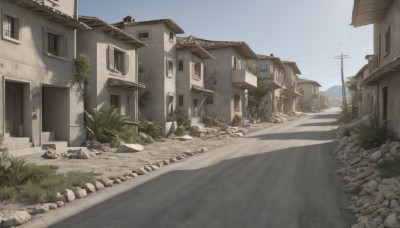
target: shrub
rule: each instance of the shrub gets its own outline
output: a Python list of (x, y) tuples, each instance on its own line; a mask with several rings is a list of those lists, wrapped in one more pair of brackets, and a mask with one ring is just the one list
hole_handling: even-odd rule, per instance
[(138, 128), (139, 132), (142, 132), (149, 136), (150, 136), (154, 139), (159, 139), (165, 137), (164, 129), (160, 123), (154, 122), (150, 122), (146, 121), (140, 123)]
[(356, 125), (355, 132), (360, 135), (360, 146), (365, 149), (369, 149), (373, 148), (378, 147), (384, 143), (389, 139), (390, 139), (392, 134), (391, 133), (388, 129), (387, 126), (387, 122), (386, 120), (381, 123), (378, 118), (376, 114), (372, 115), (371, 115), (369, 119), (369, 123), (362, 123), (357, 126)]
[(241, 116), (237, 115), (235, 115), (232, 121), (232, 125), (235, 126), (241, 126), (242, 120), (243, 118)]
[(84, 187), (85, 184), (89, 182), (89, 183), (93, 183), (96, 179), (96, 174), (93, 172), (74, 171), (70, 171), (69, 173), (68, 171), (65, 177), (65, 183), (66, 187)]
[(352, 130), (353, 129), (349, 127), (345, 127), (343, 132), (343, 136), (349, 137), (351, 134)]
[(174, 133), (176, 136), (181, 136), (186, 135), (186, 132), (184, 128), (182, 127), (178, 127)]
[(383, 178), (390, 178), (400, 176), (400, 158), (397, 158), (393, 160), (383, 160), (383, 161), (379, 163), (377, 167), (380, 172), (380, 176)]
[(0, 200), (2, 201), (6, 201), (11, 202), (15, 201), (15, 200), (17, 196), (17, 189), (16, 191), (15, 187), (5, 187), (0, 189)]
[(45, 201), (46, 197), (46, 191), (42, 188), (41, 187), (36, 185), (30, 181), (29, 180), (26, 184), (21, 187), (21, 196), (28, 199), (30, 201), (34, 203), (42, 203)]
[(169, 120), (177, 122), (178, 126), (182, 126), (185, 127), (190, 126), (190, 119), (188, 114), (182, 110), (178, 109), (169, 114)]
[(216, 119), (209, 116), (207, 116), (203, 118), (203, 121), (206, 127), (211, 127), (218, 126), (218, 121)]
[(8, 187), (12, 186), (16, 186), (24, 184), (29, 178), (29, 176), (27, 172), (27, 164), (25, 160), (12, 157), (7, 159), (7, 162), (0, 166), (0, 185)]
[(354, 119), (352, 115), (348, 112), (344, 112), (344, 111), (340, 113), (336, 121), (339, 124), (345, 124), (349, 123)]

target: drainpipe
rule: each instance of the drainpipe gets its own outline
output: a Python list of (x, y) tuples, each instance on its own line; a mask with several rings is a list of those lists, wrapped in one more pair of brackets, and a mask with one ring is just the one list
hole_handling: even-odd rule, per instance
[[(74, 57), (73, 55), (74, 59), (75, 59), (77, 55), (77, 31), (75, 28), (74, 33)], [(78, 0), (73, 0), (75, 1), (74, 10), (74, 15), (76, 20), (78, 20)]]

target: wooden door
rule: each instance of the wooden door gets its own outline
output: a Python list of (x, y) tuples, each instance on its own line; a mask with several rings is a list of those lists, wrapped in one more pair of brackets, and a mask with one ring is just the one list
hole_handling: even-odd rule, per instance
[(6, 133), (10, 133), (11, 136), (19, 136), (21, 132), (20, 131), (20, 126), (22, 123), (21, 119), (22, 115), (22, 84), (14, 83), (6, 83), (5, 92), (5, 98), (6, 120)]

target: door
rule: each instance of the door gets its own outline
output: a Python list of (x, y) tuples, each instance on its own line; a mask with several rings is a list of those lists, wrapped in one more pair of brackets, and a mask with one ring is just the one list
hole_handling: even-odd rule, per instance
[(6, 82), (5, 91), (5, 98), (6, 120), (6, 127), (5, 131), (6, 133), (10, 133), (11, 136), (18, 136), (22, 135), (22, 85), (23, 84)]

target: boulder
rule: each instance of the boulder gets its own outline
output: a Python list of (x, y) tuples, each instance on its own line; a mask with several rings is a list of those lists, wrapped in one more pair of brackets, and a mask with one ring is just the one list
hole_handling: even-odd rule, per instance
[(86, 183), (85, 186), (85, 190), (86, 188), (87, 193), (92, 193), (96, 192), (96, 188), (93, 184), (89, 183)]
[(48, 147), (45, 152), (42, 156), (43, 158), (48, 159), (55, 159), (59, 158), (59, 154), (57, 153), (55, 149)]
[(31, 215), (26, 211), (17, 211), (13, 210), (15, 211), (7, 211), (3, 213), (2, 224), (1, 222), (1, 227), (5, 228), (18, 226), (24, 224), (30, 220), (31, 219)]
[(167, 165), (171, 163), (170, 162), (169, 160), (163, 160), (162, 163), (163, 161), (163, 165)]
[(95, 181), (94, 187), (95, 185), (96, 190), (104, 189), (106, 187), (99, 181)]
[(66, 201), (69, 202), (74, 201), (76, 199), (75, 195), (73, 191), (69, 189), (66, 189), (64, 190), (62, 195), (64, 196)]
[(83, 189), (79, 187), (72, 187), (71, 189), (74, 193), (76, 197), (77, 198), (79, 199), (85, 197), (87, 194), (86, 189)]
[(50, 209), (48, 204), (37, 204), (39, 205), (35, 205), (32, 209), (31, 207), (31, 214), (43, 214), (49, 211)]
[(393, 213), (389, 215), (388, 215), (386, 219), (385, 218), (384, 223), (385, 227), (392, 228), (400, 228), (400, 224), (397, 218), (397, 215)]
[(47, 204), (49, 207), (49, 209), (53, 210), (58, 208), (58, 205), (55, 203), (47, 203)]
[(62, 201), (56, 201), (57, 206), (60, 207), (64, 206), (66, 204)]
[(151, 167), (147, 165), (148, 166), (144, 166), (144, 168), (147, 172), (151, 172), (152, 170), (152, 168)]
[(370, 180), (368, 183), (363, 186), (363, 188), (367, 193), (371, 194), (376, 190), (378, 189), (378, 185), (380, 185), (374, 180)]
[(181, 141), (186, 141), (191, 140), (194, 138), (188, 135), (183, 135), (185, 136), (177, 137), (177, 139)]
[(205, 147), (202, 147), (201, 150), (202, 153), (207, 152), (209, 150)]
[(159, 167), (155, 165), (154, 165), (149, 166), (153, 169), (151, 170), (158, 170), (159, 168)]
[(116, 152), (119, 153), (130, 153), (139, 152), (144, 150), (144, 147), (142, 145), (138, 144), (121, 144), (117, 150)]
[(81, 148), (75, 151), (75, 152), (77, 156), (76, 157), (76, 158), (81, 159), (90, 159), (91, 157), (90, 151), (86, 148)]
[(140, 168), (136, 168), (132, 171), (138, 174), (139, 175), (143, 175), (147, 173), (147, 172), (144, 167), (138, 167)]
[(103, 177), (97, 180), (102, 183), (104, 186), (109, 187), (113, 185), (113, 181), (106, 177)]
[(177, 158), (173, 157), (169, 159), (169, 162), (172, 163), (178, 162)]
[(371, 154), (370, 159), (368, 159), (372, 162), (375, 162), (382, 158), (382, 151), (380, 150), (377, 151)]

